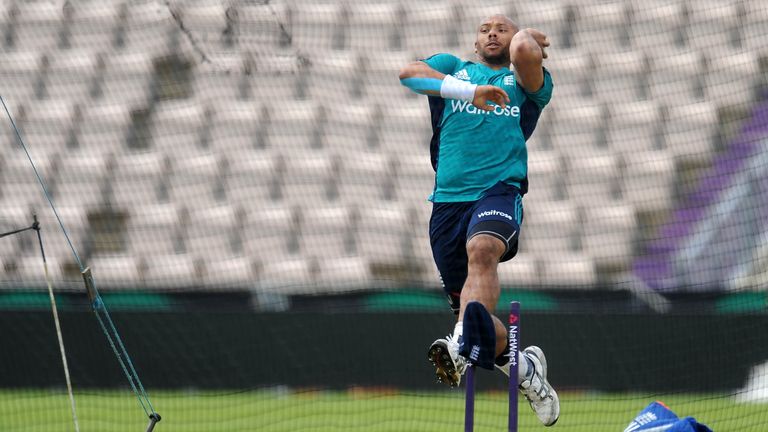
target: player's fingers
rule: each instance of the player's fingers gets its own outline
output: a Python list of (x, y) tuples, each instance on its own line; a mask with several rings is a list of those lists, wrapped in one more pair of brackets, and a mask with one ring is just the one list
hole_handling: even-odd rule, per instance
[(506, 99), (504, 93), (495, 95), (494, 102), (502, 108), (502, 109), (506, 107)]
[(505, 104), (510, 102), (510, 99), (506, 91), (500, 88), (497, 88), (497, 93), (499, 93), (501, 97)]

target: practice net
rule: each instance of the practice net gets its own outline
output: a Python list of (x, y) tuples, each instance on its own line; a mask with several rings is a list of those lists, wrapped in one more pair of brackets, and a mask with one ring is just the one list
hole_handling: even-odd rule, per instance
[[(162, 421), (155, 430), (216, 431), (459, 430), (463, 417), (463, 391), (439, 387), (425, 355), (430, 342), (452, 330), (453, 322), (432, 257), (428, 229), (435, 174), (430, 163), (430, 115), (427, 100), (399, 85), (398, 72), (403, 65), (444, 51), (472, 61), (477, 28), (483, 18), (499, 13), (550, 35), (545, 64), (554, 79), (554, 93), (528, 143), (529, 184), (518, 256), (499, 267), (501, 315), (510, 299), (522, 301), (522, 342), (544, 348), (562, 405), (559, 431), (621, 431), (648, 403), (661, 399), (681, 416), (693, 416), (717, 431), (760, 431), (768, 421), (768, 103), (766, 99), (768, 7), (762, 0), (406, 1), (240, 0), (136, 1), (111, 0), (45, 1), (0, 1), (0, 92), (80, 257), (90, 269)], [(57, 297), (81, 430), (134, 431), (147, 425), (121, 369), (89, 309), (80, 270), (5, 112), (0, 139), (0, 232), (31, 226), (33, 214), (40, 220), (48, 267)], [(73, 430), (37, 237), (27, 232), (0, 238), (0, 430), (48, 431)], [(500, 430), (506, 423), (505, 381), (500, 374), (480, 373), (476, 430)], [(542, 427), (521, 401), (521, 431)]]

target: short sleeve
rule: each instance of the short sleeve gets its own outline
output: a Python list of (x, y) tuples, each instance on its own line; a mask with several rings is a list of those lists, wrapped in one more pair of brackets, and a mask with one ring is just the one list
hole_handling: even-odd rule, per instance
[(450, 74), (454, 73), (461, 63), (460, 59), (450, 54), (440, 53), (442, 54), (437, 54), (423, 60), (421, 60), (433, 69), (444, 74)]
[(538, 91), (534, 92), (527, 92), (521, 87), (526, 97), (534, 102), (539, 108), (543, 109), (549, 102), (552, 96), (553, 84), (552, 78), (548, 70), (544, 67), (544, 81), (542, 87)]

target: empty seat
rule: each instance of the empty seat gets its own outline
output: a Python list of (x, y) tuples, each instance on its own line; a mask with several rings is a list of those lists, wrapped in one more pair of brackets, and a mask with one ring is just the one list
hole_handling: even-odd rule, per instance
[(605, 102), (627, 102), (645, 99), (647, 90), (648, 64), (644, 55), (636, 51), (630, 51), (621, 53), (603, 53), (595, 57), (595, 76), (594, 81), (596, 97)]
[(126, 232), (127, 248), (129, 254), (139, 257), (171, 254), (181, 250), (180, 225), (183, 221), (182, 214), (176, 206), (171, 204), (153, 204), (131, 207)]
[(395, 167), (397, 175), (395, 185), (395, 199), (403, 203), (416, 204), (420, 202), (426, 202), (427, 198), (431, 195), (435, 187), (435, 172), (432, 168), (428, 153), (422, 154), (412, 154), (402, 155), (397, 161)]
[(667, 113), (664, 133), (665, 147), (675, 155), (693, 161), (705, 161), (710, 159), (715, 146), (719, 123), (719, 119), (716, 106), (711, 101), (670, 107)]
[(302, 75), (296, 84), (301, 87), (300, 96), (324, 102), (335, 102), (341, 99), (358, 100), (362, 93), (362, 80), (366, 79), (362, 71), (362, 63), (360, 58), (356, 53), (347, 51), (337, 52), (315, 52), (309, 59), (308, 72)]
[(393, 198), (394, 176), (394, 164), (390, 157), (379, 153), (363, 153), (359, 152), (349, 153), (344, 152), (342, 156), (339, 178), (339, 197), (342, 201), (350, 203), (358, 203), (370, 200), (383, 200)]
[(57, 179), (54, 190), (54, 198), (57, 204), (64, 205), (81, 206), (85, 208), (93, 208), (101, 206), (104, 201), (104, 186), (107, 178), (109, 161), (107, 157), (98, 153), (80, 152), (67, 152), (62, 155), (58, 164)]
[(229, 159), (229, 166), (226, 175), (226, 190), (227, 200), (232, 203), (252, 202), (259, 203), (278, 198), (278, 184), (281, 162), (273, 153), (262, 151), (244, 150), (231, 155)]
[(89, 103), (81, 106), (81, 115), (77, 127), (77, 144), (80, 149), (93, 153), (115, 153), (124, 149), (132, 122), (130, 107), (117, 101), (111, 102)]
[(109, 56), (105, 61), (102, 84), (99, 90), (101, 96), (106, 99), (132, 105), (145, 104), (150, 98), (151, 94), (154, 69), (152, 58), (148, 52), (139, 51), (126, 53), (116, 52)]
[(558, 89), (554, 91), (558, 98), (579, 98), (590, 97), (593, 95), (594, 65), (590, 54), (586, 51), (578, 48), (564, 49), (558, 47), (554, 47), (548, 52), (549, 57), (544, 61), (544, 65), (551, 73), (554, 84)]
[(633, 2), (632, 21), (630, 32), (632, 46), (653, 52), (657, 54), (662, 46), (664, 50), (676, 47), (682, 47), (684, 39), (683, 28), (685, 21), (685, 8), (683, 2), (670, 2), (662, 0), (652, 0), (654, 1)]
[(276, 291), (284, 295), (304, 293), (315, 293), (315, 283), (316, 265), (314, 261), (298, 257), (294, 258), (267, 262), (260, 267), (258, 291)]
[(591, 288), (597, 281), (597, 275), (594, 261), (588, 256), (584, 254), (571, 253), (571, 254), (553, 253), (542, 258), (542, 264), (543, 270), (541, 274), (541, 284), (547, 287), (568, 288)]
[(608, 2), (580, 5), (574, 9), (576, 13), (576, 30), (573, 45), (601, 51), (616, 51), (629, 45), (629, 38), (630, 11), (626, 2), (619, 0), (613, 0)]
[(184, 203), (195, 202), (199, 205), (209, 205), (215, 201), (223, 199), (224, 195), (223, 160), (215, 153), (175, 155), (172, 157), (172, 172), (169, 179), (168, 193), (171, 200), (178, 203)]
[(634, 240), (637, 236), (638, 227), (634, 207), (630, 205), (612, 204), (608, 205), (596, 206), (591, 205), (585, 206), (583, 246), (586, 253), (598, 263), (617, 266), (622, 265), (626, 266), (631, 260), (634, 247)]
[(303, 85), (308, 78), (305, 69), (306, 63), (302, 57), (295, 54), (255, 54), (248, 59), (246, 66), (250, 72), (245, 83), (245, 93), (248, 97), (259, 101), (272, 103), (276, 100), (289, 100), (299, 96), (299, 85)]
[(136, 206), (155, 204), (168, 199), (165, 186), (169, 165), (165, 155), (159, 152), (132, 152), (121, 154), (116, 158), (113, 173), (110, 198), (112, 205), (119, 208), (130, 209)]
[(189, 205), (189, 222), (185, 227), (186, 235), (185, 250), (195, 255), (231, 256), (242, 249), (242, 239), (239, 230), (243, 223), (243, 215), (239, 208), (232, 205), (225, 204), (212, 206), (194, 205)]
[(72, 129), (72, 123), (74, 119), (74, 105), (68, 101), (54, 100), (37, 101), (26, 104), (22, 121), (16, 120), (20, 128), (20, 132), (25, 144), (34, 152), (38, 151), (45, 154), (65, 151), (70, 140)]
[(525, 210), (524, 223), (521, 230), (520, 251), (525, 252), (531, 252), (535, 254), (562, 253), (579, 249), (580, 219), (577, 209), (570, 201), (535, 201), (531, 200), (525, 202)]
[[(57, 217), (50, 208), (49, 203), (44, 203), (30, 208), (38, 217), (42, 234), (46, 257), (57, 258), (61, 263), (68, 262), (74, 262), (72, 247), (82, 256), (88, 253), (88, 248), (91, 242), (91, 232), (88, 217), (88, 212), (84, 207), (77, 205), (68, 205), (56, 203)], [(68, 241), (60, 227), (59, 218), (65, 228), (70, 241)], [(31, 249), (37, 252), (37, 244)]]
[(410, 253), (410, 235), (413, 231), (412, 226), (413, 212), (407, 204), (398, 205), (392, 204), (387, 205), (380, 204), (376, 205), (367, 205), (359, 207), (359, 217), (357, 227), (357, 242), (356, 246), (357, 254), (367, 258), (373, 263), (380, 263), (389, 264), (406, 262)]
[[(31, 226), (33, 222), (32, 213), (25, 205), (14, 205), (13, 203), (0, 199), (1, 204), (0, 209), (0, 232), (4, 233), (10, 231), (25, 228)], [(30, 256), (34, 250), (33, 247), (37, 247), (34, 242), (36, 239), (30, 238), (35, 234), (31, 233), (20, 234), (4, 237), (0, 240), (0, 257), (7, 259), (21, 255), (25, 248), (32, 249), (28, 253)]]
[(558, 152), (552, 151), (535, 150), (530, 147), (528, 157), (528, 170), (529, 190), (526, 196), (533, 200), (542, 200), (547, 201), (564, 199), (566, 194), (565, 189), (566, 188), (564, 175), (565, 169), (562, 159)]
[(554, 149), (567, 157), (576, 156), (584, 152), (604, 145), (605, 137), (605, 113), (603, 105), (586, 103), (582, 105), (574, 105), (563, 102), (554, 104), (549, 108), (554, 119), (551, 123), (549, 132)]
[(241, 289), (245, 287), (250, 287), (254, 285), (256, 277), (252, 260), (248, 257), (242, 256), (232, 256), (230, 257), (213, 257), (205, 260), (205, 272), (203, 276), (205, 286), (210, 289), (222, 290), (233, 289)]
[[(32, 205), (40, 207), (46, 203), (42, 189), (25, 153), (17, 146), (5, 151), (3, 157), (2, 171), (0, 171), (0, 189), (3, 193), (0, 197), (4, 206), (25, 207)], [(58, 153), (47, 153), (34, 148), (28, 149), (39, 173), (50, 193), (54, 174), (53, 170)]]
[(54, 2), (16, 2), (17, 12), (14, 24), (13, 47), (19, 51), (29, 50), (41, 52), (54, 51), (60, 44), (63, 20), (63, 9), (61, 5)]
[[(245, 3), (239, 6), (234, 16), (236, 24), (236, 37), (237, 45), (242, 49), (252, 49), (261, 50), (265, 48), (282, 46), (290, 43), (292, 30), (289, 19), (289, 10), (287, 5), (278, 3), (258, 4)], [(232, 12), (228, 11), (228, 16), (232, 20)]]
[(300, 217), (301, 225), (299, 243), (299, 252), (306, 257), (340, 257), (350, 255), (353, 249), (353, 238), (352, 234), (353, 216), (350, 209), (342, 205), (329, 206), (322, 203), (304, 206)]
[(326, 258), (318, 260), (318, 269), (316, 282), (325, 292), (329, 291), (344, 292), (352, 290), (358, 290), (370, 288), (372, 281), (372, 276), (369, 263), (365, 258), (359, 257), (347, 257), (343, 258)]
[(41, 64), (41, 55), (35, 51), (21, 51), (17, 52), (5, 52), (0, 58), (0, 80), (3, 84), (2, 98), (12, 113), (16, 112), (21, 105), (33, 98), (37, 96), (40, 80), (39, 71)]
[(144, 282), (146, 286), (163, 289), (181, 289), (200, 288), (202, 284), (201, 266), (198, 262), (199, 259), (193, 256), (185, 254), (169, 254), (165, 255), (154, 255), (145, 260)]
[[(19, 257), (15, 260), (16, 268), (16, 280), (20, 285), (38, 288), (45, 287), (47, 283), (42, 259), (39, 254)], [(54, 285), (62, 280), (63, 273), (61, 267), (64, 260), (57, 257), (52, 257), (46, 256), (48, 274)]]
[(514, 257), (511, 261), (499, 264), (497, 271), (500, 285), (504, 288), (527, 288), (540, 284), (540, 278), (538, 266), (536, 257), (530, 254), (520, 253)]
[(370, 104), (330, 104), (324, 108), (325, 120), (323, 135), (323, 147), (344, 153), (348, 151), (358, 152), (377, 147), (378, 143), (378, 109)]
[(674, 191), (675, 163), (672, 153), (658, 150), (642, 153), (638, 152), (625, 159), (625, 172), (623, 178), (623, 198), (641, 211), (668, 210), (672, 204), (672, 200), (675, 195)]
[(612, 104), (608, 106), (610, 121), (607, 132), (608, 146), (617, 153), (631, 158), (634, 153), (659, 149), (663, 144), (661, 133), (661, 127), (663, 123), (661, 110), (657, 102), (645, 101), (620, 104)]
[(706, 50), (723, 50), (738, 46), (740, 42), (739, 31), (740, 22), (739, 17), (739, 4), (733, 1), (726, 2), (707, 0), (703, 1), (698, 0), (688, 8), (688, 21), (685, 30), (687, 44), (691, 49)]
[(392, 100), (415, 99), (419, 96), (416, 93), (412, 92), (400, 83), (398, 76), (399, 69), (411, 62), (415, 61), (418, 57), (408, 52), (379, 52), (368, 54), (364, 61), (365, 68), (365, 72), (361, 74), (362, 84), (362, 89), (364, 96), (373, 101), (382, 100)]
[(404, 48), (424, 57), (440, 52), (454, 51), (458, 48), (459, 36), (456, 25), (459, 21), (458, 9), (449, 1), (442, 0), (437, 2), (421, 3), (409, 3), (405, 5)]
[(194, 94), (197, 99), (234, 101), (245, 97), (248, 80), (245, 63), (241, 55), (215, 52), (209, 55), (209, 61), (200, 63), (195, 66), (192, 88)]
[(320, 108), (316, 103), (308, 101), (295, 101), (290, 103), (281, 110), (267, 110), (268, 122), (265, 141), (266, 147), (277, 151), (294, 152), (298, 150), (305, 150), (311, 148), (319, 148), (322, 144), (320, 130), (322, 118)]
[(58, 52), (54, 55), (48, 57), (48, 66), (45, 74), (43, 95), (47, 98), (58, 100), (69, 100), (79, 102), (85, 102), (90, 98), (95, 85), (95, 75), (97, 67), (97, 59), (91, 52), (68, 50)]
[(766, 28), (768, 28), (768, 9), (762, 1), (758, 0), (754, 0), (745, 2), (745, 9), (744, 18), (742, 22), (742, 46), (746, 51), (760, 52), (764, 52), (765, 44)]
[[(342, 5), (337, 3), (308, 3), (294, 9), (291, 16), (291, 41), (294, 48), (304, 52), (313, 52), (321, 50), (342, 49), (345, 44), (345, 35), (344, 14)], [(366, 33), (362, 33), (359, 37), (365, 37)]]
[(123, 5), (123, 14), (122, 33), (117, 36), (118, 47), (128, 52), (142, 52), (152, 56), (170, 53), (176, 44), (173, 38), (179, 31), (178, 25), (174, 19), (168, 6), (162, 3), (142, 2), (129, 2)]
[(290, 202), (303, 202), (308, 199), (328, 200), (337, 198), (336, 183), (339, 163), (336, 158), (325, 154), (308, 154), (304, 155), (295, 155), (286, 159), (286, 170), (282, 179), (281, 196), (283, 200)]
[(141, 264), (140, 260), (131, 255), (97, 255), (90, 258), (88, 265), (92, 271), (95, 283), (98, 288), (123, 288), (134, 289), (141, 283), (141, 276), (139, 271)]
[(194, 36), (195, 42), (202, 49), (206, 52), (221, 50), (226, 45), (227, 37), (230, 37), (229, 42), (231, 43), (232, 30), (227, 31), (231, 25), (228, 21), (224, 4), (208, 2), (189, 2), (183, 5), (181, 12), (181, 16), (185, 28)]
[(213, 120), (208, 131), (208, 147), (214, 150), (235, 158), (243, 152), (256, 149), (262, 140), (261, 136), (265, 124), (262, 105), (256, 102), (248, 101), (236, 101), (229, 100), (216, 103), (213, 107)]
[(349, 6), (348, 30), (346, 36), (346, 45), (348, 49), (367, 52), (376, 51), (399, 50), (403, 49), (404, 18), (402, 8), (396, 3), (379, 3), (351, 2)]
[(563, 44), (569, 39), (570, 35), (567, 34), (568, 10), (565, 4), (558, 0), (554, 0), (543, 2), (518, 2), (513, 4), (514, 10), (513, 19), (523, 27), (532, 27), (540, 30), (549, 36), (550, 40), (559, 41)]
[(734, 53), (730, 51), (720, 54), (710, 51), (710, 55), (708, 63), (709, 67), (704, 91), (706, 99), (722, 105), (726, 104), (743, 106), (751, 103), (759, 97), (759, 84), (761, 84), (761, 71), (758, 56), (752, 51)]
[(427, 100), (423, 98), (420, 99), (382, 107), (381, 119), (379, 120), (380, 132), (379, 142), (383, 151), (400, 154), (421, 154), (428, 149), (432, 133), (429, 108)]
[(153, 143), (156, 148), (168, 154), (182, 154), (198, 153), (202, 152), (201, 137), (207, 122), (207, 114), (203, 106), (193, 101), (169, 101), (158, 105), (154, 113), (152, 121), (151, 132)]
[(705, 65), (703, 56), (698, 52), (687, 50), (652, 50), (649, 86), (650, 97), (666, 104), (683, 104), (703, 99), (703, 89), (705, 73)]
[(69, 13), (63, 43), (68, 49), (83, 50), (93, 52), (110, 49), (114, 44), (116, 37), (116, 29), (119, 13), (117, 2), (103, 2), (95, 1), (84, 1), (73, 3)]
[(246, 219), (242, 235), (244, 250), (245, 255), (264, 265), (288, 260), (291, 255), (296, 256), (298, 251), (298, 217), (293, 207), (270, 205), (253, 202), (246, 214)]

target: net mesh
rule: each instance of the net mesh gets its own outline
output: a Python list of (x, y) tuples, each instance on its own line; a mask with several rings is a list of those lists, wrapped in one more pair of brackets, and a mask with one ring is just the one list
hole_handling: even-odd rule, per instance
[[(768, 105), (765, 100), (768, 8), (762, 1), (604, 1), (376, 2), (204, 0), (176, 1), (9, 1), (0, 2), (0, 90), (79, 254), (91, 268), (131, 352), (161, 414), (172, 413), (157, 429), (210, 430), (439, 430), (458, 427), (463, 416), (461, 394), (431, 386), (425, 347), (452, 327), (431, 253), (428, 231), (434, 177), (429, 154), (431, 131), (427, 101), (399, 84), (397, 71), (408, 63), (444, 51), (472, 61), (477, 25), (487, 16), (504, 12), (522, 26), (543, 30), (552, 41), (545, 64), (554, 80), (554, 94), (528, 143), (529, 183), (518, 257), (498, 267), (503, 299), (523, 301), (523, 342), (541, 345), (548, 354), (553, 382), (563, 394), (563, 417), (557, 427), (572, 431), (620, 430), (649, 402), (660, 398), (682, 415), (696, 416), (716, 430), (759, 430), (768, 419), (760, 402), (768, 400), (767, 343), (761, 333), (768, 301)], [(123, 430), (144, 423), (139, 411), (129, 420), (124, 413), (132, 403), (106, 345), (85, 305), (79, 269), (7, 119), (0, 131), (0, 231), (31, 225), (32, 213), (40, 218), (50, 271), (64, 308), (63, 324), (84, 429)], [(19, 235), (0, 239), (0, 307), (29, 318), (8, 322), (9, 370), (23, 371), (24, 380), (6, 379), (0, 392), (0, 425), (5, 430), (65, 430), (70, 424), (44, 290), (45, 282), (35, 236)], [(504, 380), (482, 377), (476, 417), (479, 429), (505, 425)], [(522, 429), (536, 425), (534, 416), (521, 414)], [(37, 370), (24, 357), (39, 357), (47, 369)]]

